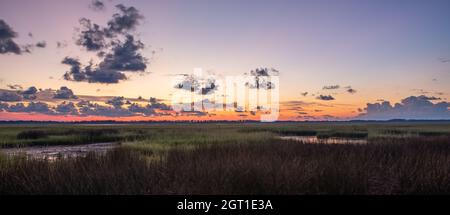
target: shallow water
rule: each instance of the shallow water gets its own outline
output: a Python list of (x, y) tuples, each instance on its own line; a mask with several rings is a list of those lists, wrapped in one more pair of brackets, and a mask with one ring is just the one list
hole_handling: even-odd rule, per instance
[(316, 144), (367, 144), (367, 139), (357, 138), (319, 138), (316, 136), (282, 136), (279, 138), (286, 140), (292, 140), (305, 143)]
[(72, 145), (45, 146), (22, 147), (20, 148), (14, 148), (0, 149), (0, 153), (1, 152), (7, 155), (24, 155), (31, 158), (45, 159), (50, 160), (55, 160), (59, 158), (75, 157), (86, 156), (90, 152), (101, 153), (105, 153), (109, 150), (118, 147), (121, 143), (94, 143), (96, 144)]

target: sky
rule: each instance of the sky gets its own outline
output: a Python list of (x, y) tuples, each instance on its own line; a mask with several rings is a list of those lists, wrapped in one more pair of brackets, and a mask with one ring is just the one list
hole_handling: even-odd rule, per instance
[[(205, 73), (215, 75), (218, 83), (225, 77), (251, 74), (259, 68), (275, 69), (279, 80), (275, 87), (279, 94), (279, 120), (294, 120), (407, 119), (449, 119), (450, 65), (450, 1), (446, 0), (297, 0), (291, 1), (239, 0), (164, 0), (159, 1), (129, 0), (0, 0), (0, 120), (92, 120), (103, 119), (126, 120), (227, 120), (258, 119), (262, 111), (175, 111), (170, 106), (172, 95), (183, 90), (174, 86), (174, 76), (190, 77), (195, 68), (202, 68)], [(32, 86), (38, 89), (36, 93), (25, 92)], [(260, 78), (268, 78), (266, 74), (259, 74)], [(213, 89), (212, 93), (218, 94), (219, 90)]]

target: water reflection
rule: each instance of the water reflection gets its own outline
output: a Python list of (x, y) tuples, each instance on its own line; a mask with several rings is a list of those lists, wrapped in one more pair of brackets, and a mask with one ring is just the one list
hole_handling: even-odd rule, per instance
[(102, 153), (106, 153), (107, 151), (119, 146), (121, 143), (95, 143), (97, 144), (73, 145), (46, 146), (37, 146), (29, 147), (15, 148), (1, 149), (0, 152), (4, 153), (8, 155), (24, 155), (30, 158), (34, 158), (51, 160), (55, 160), (59, 158), (86, 156), (89, 152)]
[(281, 136), (280, 138), (284, 140), (292, 140), (304, 143), (317, 144), (367, 144), (367, 139), (355, 138), (337, 138), (333, 137), (329, 138), (319, 138), (316, 136)]

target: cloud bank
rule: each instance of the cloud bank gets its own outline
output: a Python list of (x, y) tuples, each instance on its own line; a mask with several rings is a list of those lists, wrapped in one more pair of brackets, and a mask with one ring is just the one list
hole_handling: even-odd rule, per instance
[(361, 114), (357, 119), (374, 120), (406, 119), (427, 120), (431, 120), (450, 119), (450, 103), (446, 102), (431, 103), (436, 99), (422, 95), (420, 96), (411, 96), (404, 99), (399, 103), (392, 105), (389, 101), (385, 101), (380, 103), (368, 103), (365, 109), (366, 113)]
[[(87, 117), (91, 116), (112, 117), (126, 117), (143, 116), (148, 117), (173, 115), (174, 114), (170, 105), (161, 102), (161, 100), (153, 97), (147, 100), (141, 99), (137, 100), (123, 97), (122, 96), (114, 97), (78, 96), (76, 96), (72, 90), (67, 87), (63, 86), (56, 90), (49, 89), (45, 90), (39, 90), (33, 86), (23, 90), (4, 90), (0, 89), (0, 112), (20, 113), (41, 114), (45, 114), (51, 116), (74, 116)], [(183, 115), (190, 115), (188, 114), (180, 114)], [(137, 101), (137, 103), (131, 101)]]

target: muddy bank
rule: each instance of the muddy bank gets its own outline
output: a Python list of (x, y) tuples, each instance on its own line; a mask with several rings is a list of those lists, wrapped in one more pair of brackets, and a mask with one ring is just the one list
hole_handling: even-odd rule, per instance
[(76, 157), (81, 156), (86, 156), (89, 152), (102, 153), (106, 153), (107, 151), (120, 146), (120, 143), (112, 142), (107, 143), (97, 143), (93, 144), (73, 145), (44, 146), (23, 147), (19, 148), (12, 148), (0, 149), (0, 152), (10, 156), (17, 155), (23, 155), (32, 158), (54, 160), (58, 158)]

